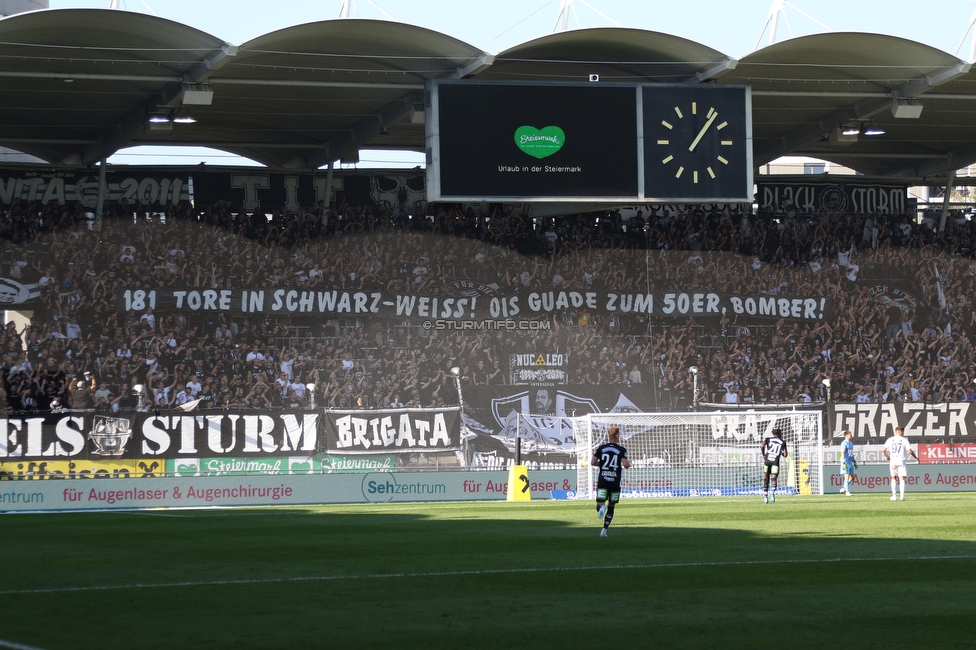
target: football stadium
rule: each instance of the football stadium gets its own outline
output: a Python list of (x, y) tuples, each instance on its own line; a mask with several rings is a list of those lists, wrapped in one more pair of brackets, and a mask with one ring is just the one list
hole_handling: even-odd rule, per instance
[[(553, 30), (493, 51), (435, 29), (393, 19), (378, 3), (330, 2), (324, 15), (236, 41), (199, 27), (201, 16), (163, 17), (149, 3), (0, 0), (0, 528), (7, 552), (0, 592), (0, 648), (175, 647), (758, 647), (973, 647), (971, 604), (976, 598), (976, 313), (976, 173), (976, 13), (936, 46), (902, 36), (823, 25), (818, 7), (778, 0), (750, 19), (762, 32), (751, 53), (734, 57), (685, 36), (615, 22), (613, 2), (554, 0), (511, 16), (510, 30), (545, 15)], [(614, 26), (583, 27), (579, 12), (591, 12)], [(797, 17), (817, 23), (813, 33), (794, 35)], [(905, 0), (937, 14), (950, 4)], [(239, 20), (262, 26), (241, 4)]]

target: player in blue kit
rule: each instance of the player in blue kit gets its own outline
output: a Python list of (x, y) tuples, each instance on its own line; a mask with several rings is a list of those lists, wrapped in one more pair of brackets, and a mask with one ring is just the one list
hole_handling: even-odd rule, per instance
[(775, 503), (775, 494), (780, 466), (779, 468), (780, 459), (788, 456), (787, 445), (783, 439), (781, 429), (777, 427), (772, 429), (770, 437), (764, 438), (760, 445), (760, 449), (764, 462), (763, 485), (763, 503)]
[(852, 439), (853, 435), (850, 430), (845, 430), (843, 434), (845, 439), (841, 444), (842, 457), (841, 462), (841, 472), (844, 476), (844, 481), (843, 486), (840, 492), (851, 497), (850, 486), (853, 482), (857, 466)]
[(597, 483), (596, 504), (598, 517), (603, 519), (603, 526), (600, 533), (600, 537), (607, 537), (607, 531), (613, 518), (615, 506), (620, 497), (622, 470), (630, 467), (630, 462), (627, 458), (626, 449), (619, 444), (620, 438), (620, 431), (618, 426), (612, 426), (608, 431), (608, 438), (609, 442), (598, 447), (595, 451), (591, 461), (591, 465), (600, 468)]

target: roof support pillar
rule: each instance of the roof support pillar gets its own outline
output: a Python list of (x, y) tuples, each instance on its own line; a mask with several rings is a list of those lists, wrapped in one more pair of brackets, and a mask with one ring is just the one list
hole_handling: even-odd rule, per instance
[(95, 212), (94, 227), (96, 231), (101, 231), (105, 198), (107, 194), (106, 175), (107, 162), (105, 158), (101, 158), (98, 179), (97, 202)]
[(332, 186), (334, 174), (334, 160), (330, 160), (328, 164), (326, 182), (325, 209), (322, 216), (322, 226), (326, 228), (328, 221), (329, 211), (331, 208), (331, 204)]
[(947, 177), (942, 210), (938, 228), (939, 235), (940, 234), (944, 233), (946, 224), (949, 207), (951, 200), (951, 193), (955, 177), (955, 171), (952, 167), (950, 153), (949, 160), (949, 166), (950, 168)]

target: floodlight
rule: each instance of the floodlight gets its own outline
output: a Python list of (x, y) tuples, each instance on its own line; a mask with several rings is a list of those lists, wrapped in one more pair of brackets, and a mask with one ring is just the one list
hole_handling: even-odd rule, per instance
[(181, 103), (184, 105), (211, 105), (214, 93), (212, 87), (207, 84), (183, 84), (181, 96)]
[(891, 109), (892, 114), (895, 118), (906, 119), (919, 119), (923, 107), (919, 100), (915, 99), (894, 99)]

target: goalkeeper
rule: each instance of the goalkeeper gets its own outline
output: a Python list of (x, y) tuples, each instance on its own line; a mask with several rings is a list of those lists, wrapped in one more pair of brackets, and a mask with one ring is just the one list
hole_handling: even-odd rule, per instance
[(620, 431), (618, 426), (611, 426), (608, 431), (609, 442), (600, 446), (595, 450), (590, 465), (600, 468), (597, 482), (596, 503), (598, 517), (603, 519), (603, 526), (600, 533), (600, 537), (607, 537), (607, 531), (613, 518), (615, 505), (619, 502), (621, 486), (622, 470), (631, 466), (626, 454), (626, 449), (619, 444), (620, 438)]
[(850, 487), (854, 481), (854, 477), (857, 467), (857, 463), (855, 457), (854, 446), (852, 441), (853, 433), (849, 430), (843, 431), (844, 440), (841, 444), (842, 456), (841, 471), (844, 476), (843, 488), (839, 491), (847, 496), (851, 496)]
[(787, 445), (783, 439), (781, 429), (777, 427), (772, 429), (771, 436), (763, 439), (760, 446), (760, 450), (764, 460), (763, 489), (763, 503), (775, 503), (775, 494), (780, 466), (780, 459), (788, 456)]

